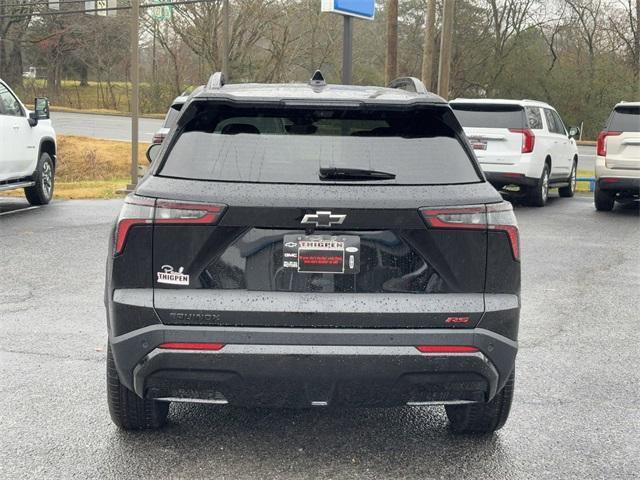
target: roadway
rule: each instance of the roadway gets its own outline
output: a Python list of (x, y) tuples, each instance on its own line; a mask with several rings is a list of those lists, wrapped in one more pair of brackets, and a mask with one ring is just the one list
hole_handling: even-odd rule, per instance
[[(131, 141), (131, 118), (126, 116), (59, 112), (51, 112), (51, 117), (53, 125), (59, 135), (75, 135), (91, 137), (110, 140)], [(140, 118), (139, 123), (139, 135), (140, 141), (150, 143), (155, 132), (162, 126), (163, 120), (158, 119)]]
[(0, 250), (3, 254), (0, 300), (0, 478), (102, 478), (355, 479), (498, 478), (503, 479), (636, 478), (640, 471), (638, 390), (637, 343), (640, 279), (639, 217), (637, 207), (619, 207), (609, 213), (596, 212), (590, 195), (560, 200), (554, 192), (546, 208), (516, 207), (522, 243), (522, 310), (515, 399), (510, 419), (502, 431), (490, 437), (456, 436), (449, 431), (443, 408), (269, 410), (197, 405), (172, 405), (167, 428), (157, 432), (124, 433), (110, 423), (105, 396), (106, 331), (103, 301), (104, 269), (110, 227), (122, 200), (55, 201), (47, 207), (25, 210), (28, 204), (20, 198), (0, 198)]

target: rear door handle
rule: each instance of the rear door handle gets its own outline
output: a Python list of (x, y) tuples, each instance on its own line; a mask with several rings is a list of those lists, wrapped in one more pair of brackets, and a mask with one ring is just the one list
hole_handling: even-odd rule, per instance
[(13, 124), (13, 129), (15, 130), (19, 130), (20, 126), (19, 124), (15, 124), (14, 126)]

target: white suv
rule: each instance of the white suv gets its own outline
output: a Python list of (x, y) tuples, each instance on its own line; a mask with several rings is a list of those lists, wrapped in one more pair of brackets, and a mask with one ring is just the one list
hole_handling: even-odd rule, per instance
[(487, 179), (498, 189), (511, 185), (519, 186), (521, 191), (525, 193), (531, 205), (544, 206), (547, 201), (549, 188), (558, 188), (560, 197), (572, 197), (575, 193), (578, 150), (574, 137), (580, 132), (574, 127), (568, 132), (561, 118), (555, 109), (546, 103), (529, 100), (465, 99), (455, 99), (450, 103), (467, 136)]
[(638, 198), (640, 191), (640, 102), (621, 102), (615, 106), (607, 122), (604, 130), (599, 134), (597, 142), (597, 152), (595, 168), (596, 181), (595, 198), (595, 205), (597, 210), (606, 211), (612, 210), (616, 200), (621, 200)]
[(23, 188), (27, 199), (33, 205), (43, 205), (49, 203), (53, 195), (56, 154), (56, 136), (49, 117), (49, 104), (46, 98), (35, 98), (35, 112), (29, 112), (11, 89), (0, 78), (0, 191)]

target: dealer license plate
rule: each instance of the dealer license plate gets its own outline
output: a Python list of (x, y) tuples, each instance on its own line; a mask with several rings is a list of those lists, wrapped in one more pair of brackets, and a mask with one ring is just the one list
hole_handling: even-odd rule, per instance
[(285, 235), (283, 241), (283, 268), (295, 269), (301, 273), (323, 273), (346, 274), (358, 274), (360, 265), (360, 237), (351, 235)]

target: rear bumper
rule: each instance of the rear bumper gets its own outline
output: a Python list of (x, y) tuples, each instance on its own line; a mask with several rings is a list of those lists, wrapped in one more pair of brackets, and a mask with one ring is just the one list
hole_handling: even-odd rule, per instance
[(485, 171), (485, 175), (488, 181), (495, 187), (500, 188), (506, 185), (515, 185), (531, 187), (535, 186), (538, 182), (538, 178), (528, 177), (521, 173), (510, 173), (488, 172)]
[(597, 183), (599, 190), (615, 191), (619, 192), (622, 191), (626, 191), (637, 194), (640, 194), (640, 176), (635, 178), (623, 177), (606, 177), (598, 178)]
[[(382, 406), (476, 401), (488, 401), (499, 391), (513, 369), (517, 350), (517, 342), (485, 329), (446, 330), (440, 329), (396, 330), (216, 327), (195, 327), (155, 325), (109, 339), (121, 382), (142, 397), (198, 401), (249, 406), (294, 406), (327, 405)], [(226, 346), (220, 351), (175, 350), (158, 348), (164, 342), (201, 342), (222, 343)], [(478, 347), (479, 353), (421, 354), (416, 345), (468, 345)]]
[(541, 177), (542, 171), (544, 164), (544, 157), (532, 153), (515, 155), (510, 157), (508, 162), (498, 162), (489, 157), (478, 156), (478, 160), (483, 171), (491, 182), (491, 177), (495, 175), (496, 181), (508, 180), (501, 183), (504, 185), (510, 184), (525, 185), (524, 183), (515, 183), (518, 177), (534, 182)]
[(640, 189), (640, 169), (611, 168), (607, 165), (606, 158), (602, 156), (596, 156), (595, 169), (595, 176), (598, 187), (603, 190), (614, 191), (628, 191), (637, 193)]

